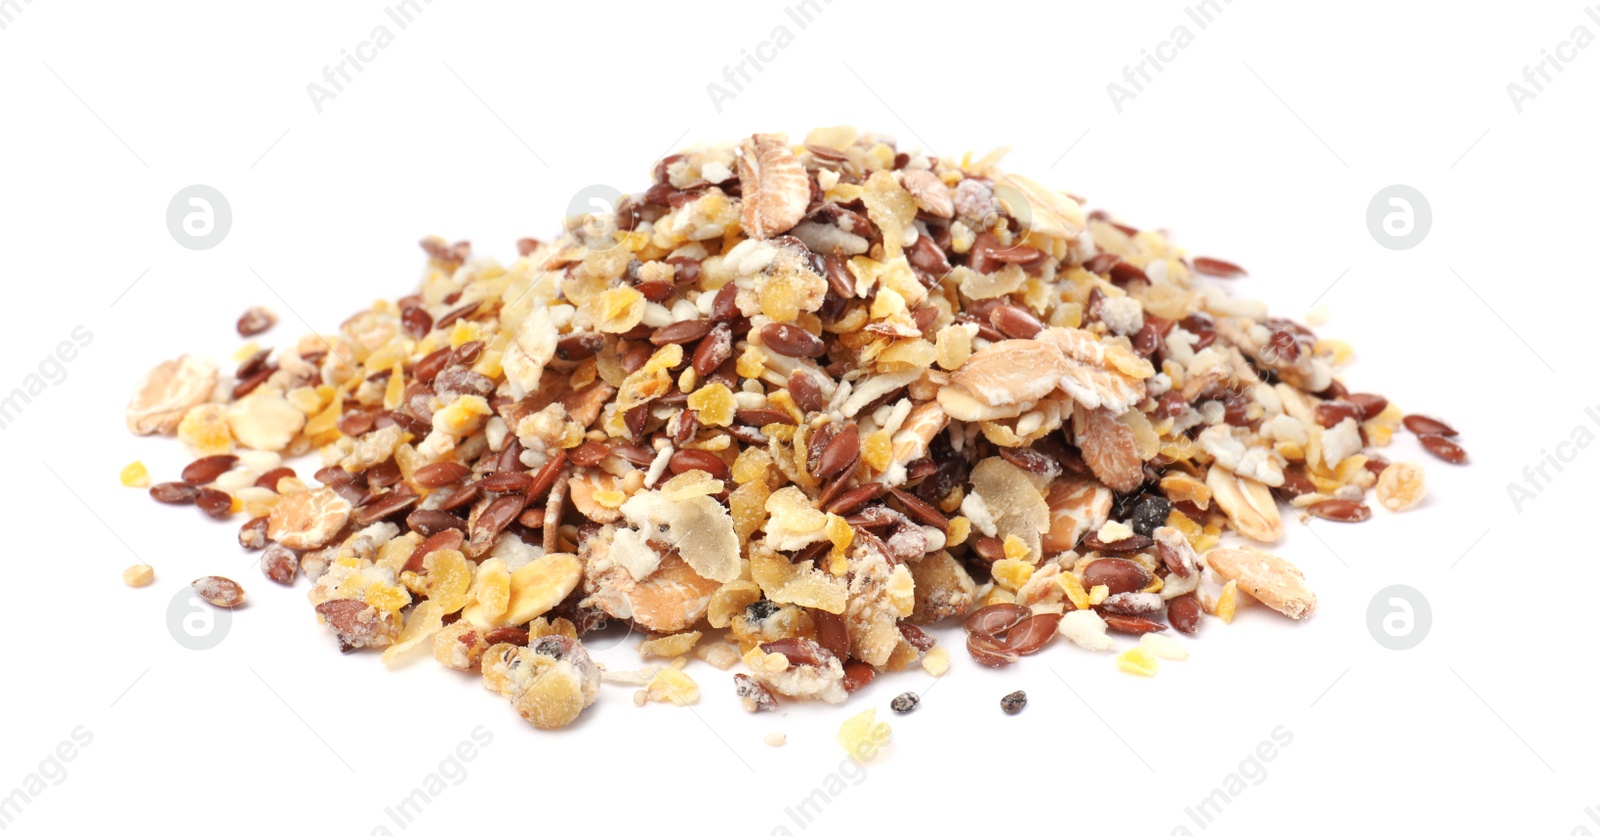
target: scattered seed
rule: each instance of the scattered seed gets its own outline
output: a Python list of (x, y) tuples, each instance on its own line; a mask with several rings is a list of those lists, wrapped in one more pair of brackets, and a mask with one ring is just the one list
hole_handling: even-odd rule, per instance
[(236, 329), (240, 336), (247, 337), (258, 335), (272, 327), (276, 321), (276, 316), (270, 311), (265, 308), (257, 306), (248, 309), (239, 318), (236, 324)]
[(1430, 435), (1454, 437), (1458, 435), (1457, 431), (1447, 424), (1437, 419), (1421, 415), (1413, 414), (1404, 416), (1402, 422), (1407, 429), (1416, 435)]
[(916, 693), (907, 691), (901, 694), (892, 699), (890, 705), (892, 711), (899, 714), (905, 714), (915, 710), (920, 704), (920, 697)]
[(1308, 513), (1319, 518), (1337, 522), (1362, 522), (1370, 519), (1372, 513), (1370, 507), (1363, 503), (1355, 500), (1337, 499), (1332, 499), (1316, 503), (1307, 508)]
[(217, 607), (232, 609), (244, 603), (245, 593), (241, 586), (233, 580), (220, 576), (206, 576), (193, 581), (191, 586), (202, 599)]
[(1468, 458), (1466, 451), (1460, 445), (1443, 435), (1424, 434), (1419, 436), (1420, 443), (1430, 453), (1441, 460), (1454, 464), (1465, 464)]
[(1028, 698), (1025, 692), (1021, 690), (1017, 690), (1008, 694), (1001, 698), (1000, 703), (1002, 711), (1008, 715), (1015, 715), (1021, 711), (1026, 707)]
[(122, 575), (122, 579), (127, 586), (135, 588), (140, 588), (150, 585), (154, 579), (153, 568), (147, 564), (136, 564), (125, 569)]

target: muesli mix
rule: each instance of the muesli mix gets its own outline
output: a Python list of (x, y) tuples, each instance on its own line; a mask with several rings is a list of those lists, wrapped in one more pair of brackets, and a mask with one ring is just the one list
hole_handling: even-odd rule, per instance
[[(964, 618), (968, 653), (984, 666), (1006, 666), (1057, 637), (1091, 651), (1115, 650), (1114, 633), (1138, 637), (1116, 666), (1143, 676), (1189, 651), (1162, 631), (1192, 634), (1252, 599), (1296, 621), (1312, 614), (1317, 600), (1298, 568), (1264, 551), (1218, 547), (1226, 530), (1265, 545), (1281, 538), (1284, 507), (1344, 523), (1368, 520), (1367, 490), (1396, 512), (1423, 498), (1422, 468), (1377, 455), (1403, 424), (1446, 462), (1466, 460), (1448, 425), (1402, 412), (1382, 396), (1349, 392), (1337, 376), (1352, 350), (1223, 289), (1241, 268), (1216, 258), (1188, 257), (1162, 234), (1083, 210), (1081, 199), (998, 168), (998, 156), (952, 160), (902, 153), (890, 137), (845, 127), (814, 130), (798, 146), (779, 133), (685, 151), (657, 162), (649, 189), (622, 199), (612, 214), (573, 218), (555, 241), (522, 240), (509, 268), (436, 237), (421, 242), (429, 262), (416, 292), (354, 314), (335, 333), (307, 336), (277, 351), (248, 344), (231, 373), (193, 355), (158, 364), (140, 384), (125, 417), (133, 433), (176, 435), (197, 458), (176, 480), (149, 487), (154, 499), (245, 521), (237, 536), (271, 581), (290, 586), (305, 574), (313, 610), (345, 652), (373, 648), (392, 661), (422, 644), (446, 667), (477, 674), (537, 728), (564, 727), (597, 699), (603, 680), (636, 685), (635, 703), (696, 701), (691, 657), (729, 671), (744, 706), (757, 712), (789, 699), (840, 702), (881, 674), (917, 666), (941, 676), (950, 658), (923, 626)], [(639, 671), (606, 671), (584, 650), (584, 635), (619, 621), (644, 634)], [(218, 607), (242, 604), (246, 591), (228, 577), (199, 579), (196, 591)], [(248, 338), (273, 326), (272, 313), (252, 308), (236, 326)], [(321, 457), (309, 479), (288, 464), (303, 454)], [(149, 477), (136, 462), (122, 480), (144, 487)]]

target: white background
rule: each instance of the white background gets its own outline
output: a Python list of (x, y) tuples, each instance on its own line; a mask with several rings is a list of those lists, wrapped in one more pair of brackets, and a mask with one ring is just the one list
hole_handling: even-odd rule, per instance
[[(1281, 725), (1294, 738), (1206, 832), (1600, 832), (1584, 808), (1600, 804), (1593, 754), (1593, 486), (1600, 452), (1585, 451), (1519, 512), (1505, 488), (1582, 423), (1600, 399), (1593, 363), (1595, 135), (1600, 48), (1585, 48), (1519, 115), (1505, 88), (1581, 24), (1600, 34), (1580, 4), (1232, 3), (1203, 31), (1175, 3), (929, 4), (832, 2), (803, 30), (774, 2), (488, 4), (437, 0), (401, 32), (377, 4), (15, 1), (0, 41), (0, 229), (5, 230), (9, 327), (0, 363), (0, 393), (18, 385), (79, 324), (94, 340), (0, 435), (6, 469), (4, 725), (0, 793), (10, 793), (79, 725), (94, 739), (6, 830), (22, 833), (117, 831), (370, 833), (403, 798), (480, 725), (493, 739), (405, 833), (508, 833), (583, 826), (671, 833), (929, 832), (1042, 826), (1053, 832), (1202, 832), (1186, 814)], [(947, 155), (1013, 145), (1008, 165), (1251, 270), (1237, 288), (1299, 318), (1316, 302), (1332, 316), (1321, 332), (1357, 345), (1348, 384), (1455, 423), (1474, 461), (1462, 469), (1435, 462), (1403, 435), (1390, 457), (1427, 461), (1431, 495), (1424, 507), (1357, 526), (1291, 522), (1279, 550), (1306, 570), (1322, 602), (1309, 623), (1291, 624), (1260, 607), (1203, 627), (1190, 659), (1144, 681), (1063, 642), (1001, 674), (975, 667), (946, 629), (956, 666), (909, 717), (888, 714), (889, 698), (933, 685), (921, 671), (882, 678), (843, 708), (799, 706), (755, 717), (740, 711), (727, 673), (694, 665), (704, 696), (694, 708), (634, 707), (621, 685), (563, 733), (534, 732), (502, 700), (424, 657), (390, 672), (373, 655), (340, 656), (297, 589), (268, 584), (234, 542), (234, 529), (117, 486), (121, 465), (143, 458), (157, 479), (174, 478), (185, 457), (174, 441), (129, 437), (121, 411), (140, 371), (186, 350), (226, 358), (239, 344), (232, 322), (251, 303), (283, 315), (268, 342), (335, 325), (374, 298), (406, 294), (421, 265), (416, 239), (433, 232), (509, 259), (520, 235), (550, 236), (573, 193), (592, 183), (642, 191), (653, 159), (679, 145), (844, 121)], [(253, 597), (216, 650), (187, 651), (167, 634), (166, 605), (191, 577), (215, 573), (240, 578)], [(806, 828), (784, 813), (839, 770), (838, 723), (868, 705), (892, 722), (895, 741)], [(233, 229), (219, 247), (199, 253), (177, 246), (164, 224), (168, 199), (194, 182), (217, 187), (232, 205)], [(1433, 229), (1420, 246), (1398, 253), (1378, 246), (1364, 222), (1369, 198), (1394, 182), (1417, 187), (1432, 205)], [(1432, 603), (1432, 632), (1412, 651), (1384, 650), (1367, 629), (1367, 603), (1389, 584), (1413, 585)], [(319, 114), (305, 87), (382, 24), (396, 38)], [(1119, 115), (1105, 87), (1182, 24), (1195, 38)], [(719, 113), (704, 88), (782, 24), (794, 39)], [(118, 577), (137, 555), (156, 566), (156, 585), (130, 591)], [(1008, 718), (996, 702), (1015, 687), (1030, 692), (1027, 711)], [(600, 657), (631, 667), (632, 638)]]

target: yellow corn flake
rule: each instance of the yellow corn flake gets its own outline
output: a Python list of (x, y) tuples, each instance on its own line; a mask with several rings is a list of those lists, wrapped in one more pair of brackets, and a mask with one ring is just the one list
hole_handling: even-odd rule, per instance
[(452, 348), (457, 348), (468, 343), (484, 339), (486, 335), (483, 326), (466, 318), (462, 318), (456, 321), (450, 333), (449, 340)]
[(363, 593), (363, 600), (369, 605), (386, 612), (397, 612), (411, 602), (410, 596), (403, 588), (383, 583), (373, 583), (366, 587)]
[(1145, 677), (1153, 677), (1157, 672), (1159, 665), (1157, 658), (1142, 646), (1136, 646), (1116, 656), (1117, 667), (1124, 672)]
[(907, 308), (905, 300), (898, 292), (885, 287), (876, 294), (868, 312), (872, 319), (884, 319), (905, 312)]
[(684, 706), (697, 702), (699, 695), (699, 688), (695, 681), (676, 667), (669, 667), (658, 672), (646, 687), (647, 700), (658, 702), (670, 702), (675, 705)]
[(1020, 538), (1013, 535), (1007, 535), (1003, 543), (1003, 550), (1006, 558), (1025, 562), (1030, 553), (1028, 545)]
[(861, 443), (861, 459), (875, 472), (882, 473), (888, 469), (892, 461), (892, 444), (889, 434), (881, 429), (868, 435)]
[(639, 650), (640, 656), (647, 658), (653, 656), (664, 658), (675, 658), (690, 652), (703, 635), (698, 631), (691, 631), (647, 640), (641, 643)]
[(1161, 576), (1153, 574), (1151, 582), (1144, 588), (1139, 591), (1149, 593), (1159, 593), (1164, 587), (1164, 581)]
[(1089, 592), (1089, 602), (1091, 606), (1097, 606), (1103, 603), (1109, 595), (1109, 587), (1103, 584), (1094, 586)]
[[(683, 359), (683, 347), (677, 344), (668, 344), (658, 349), (644, 365), (623, 380), (616, 397), (617, 408), (616, 413), (619, 420), (624, 412), (668, 392), (673, 386), (670, 370), (678, 365)], [(604, 351), (599, 357), (606, 357)]]
[(122, 486), (143, 488), (149, 486), (149, 475), (146, 466), (140, 461), (136, 460), (122, 469), (119, 475)]
[(197, 457), (227, 454), (234, 450), (233, 440), (227, 418), (228, 407), (221, 404), (208, 403), (193, 407), (183, 417), (177, 431), (178, 439)]
[(305, 386), (292, 389), (284, 396), (294, 406), (309, 417), (318, 413), (323, 407), (325, 402), (323, 397), (316, 387)]
[(771, 455), (765, 448), (751, 446), (744, 449), (736, 459), (731, 469), (731, 477), (736, 484), (742, 485), (755, 481), (765, 479), (773, 462)]
[(708, 426), (723, 427), (731, 425), (735, 416), (736, 402), (731, 391), (723, 384), (715, 383), (703, 387), (690, 394), (687, 400), (688, 407), (694, 411), (699, 422)]
[(381, 658), (384, 663), (391, 663), (406, 651), (427, 639), (443, 628), (442, 619), (445, 614), (441, 606), (433, 600), (427, 600), (418, 605), (406, 620), (403, 630), (393, 643), (383, 651)]
[(660, 486), (660, 492), (664, 498), (674, 501), (685, 501), (695, 497), (720, 494), (725, 488), (724, 483), (702, 470), (691, 470), (673, 477)]
[(493, 413), (484, 397), (476, 395), (464, 395), (434, 414), (434, 426), (453, 436), (462, 437), (472, 434), (483, 422), (482, 420)]
[(946, 548), (952, 548), (964, 544), (970, 535), (971, 527), (970, 520), (964, 516), (958, 516), (951, 519), (946, 537)]
[(907, 339), (898, 341), (878, 355), (876, 361), (883, 370), (900, 370), (908, 368), (928, 368), (934, 364), (937, 354), (937, 349), (933, 344), (921, 339)]
[[(830, 571), (840, 561), (845, 560), (847, 552), (854, 539), (854, 529), (843, 517), (830, 513), (827, 516), (825, 532), (832, 545), (832, 549), (830, 553)], [(833, 574), (840, 574), (837, 570)]]
[(312, 437), (336, 430), (338, 420), (342, 414), (344, 395), (343, 390), (336, 390), (332, 395), (327, 407), (315, 415), (309, 418), (304, 428), (305, 435)]
[(260, 351), (260, 347), (256, 341), (252, 340), (240, 346), (233, 354), (231, 358), (234, 363), (241, 364), (247, 361)]
[(1072, 603), (1075, 609), (1082, 610), (1088, 609), (1092, 606), (1089, 593), (1084, 588), (1078, 576), (1070, 572), (1064, 572), (1058, 576), (1058, 582), (1067, 597)]
[(1237, 581), (1229, 580), (1225, 585), (1219, 595), (1214, 607), (1215, 615), (1225, 623), (1231, 624), (1237, 609), (1239, 595)]
[(744, 611), (746, 607), (760, 599), (762, 595), (761, 588), (752, 580), (735, 580), (724, 585), (712, 593), (707, 609), (707, 620), (712, 627), (720, 629), (726, 628), (732, 623), (732, 619)]
[(1033, 575), (1034, 567), (1024, 560), (1009, 557), (996, 561), (991, 567), (991, 573), (996, 583), (1007, 590), (1015, 591), (1021, 588)]
[[(869, 218), (883, 233), (883, 252), (885, 261), (899, 257), (902, 251), (901, 240), (907, 227), (911, 225), (916, 213), (916, 206), (910, 194), (906, 191), (889, 171), (879, 170), (872, 173), (864, 185), (861, 198), (866, 207)], [(888, 157), (894, 158), (891, 150)]]
[(892, 736), (892, 729), (887, 723), (876, 720), (876, 708), (870, 708), (844, 721), (836, 736), (836, 740), (844, 749), (849, 757), (861, 764), (870, 763), (890, 740)]
[(736, 532), (741, 542), (746, 542), (753, 533), (761, 529), (767, 520), (767, 512), (765, 507), (771, 493), (764, 479), (755, 479), (734, 490), (729, 497), (730, 514), (734, 522)]
[(384, 396), (384, 408), (388, 410), (398, 409), (402, 402), (406, 384), (403, 368), (400, 361), (396, 361), (392, 367), (392, 371), (387, 383)]
[(637, 326), (642, 319), (647, 303), (643, 296), (635, 288), (625, 286), (606, 290), (585, 306), (594, 305), (595, 328), (600, 332), (618, 334), (626, 332)]
[(423, 561), (426, 574), (426, 588), (429, 599), (438, 603), (442, 614), (454, 613), (465, 607), (469, 600), (468, 593), (473, 580), (474, 566), (458, 549), (440, 549), (428, 554)]
[(1312, 349), (1316, 355), (1328, 355), (1332, 363), (1336, 366), (1348, 364), (1354, 357), (1354, 348), (1342, 340), (1319, 338)]
[(939, 331), (936, 338), (936, 360), (939, 366), (948, 371), (953, 371), (959, 368), (970, 358), (972, 351), (972, 333), (963, 324), (952, 324), (946, 326)]
[(494, 623), (504, 616), (509, 605), (511, 575), (504, 565), (494, 558), (483, 562), (479, 567), (472, 596), (481, 611), (482, 617), (490, 623)]
[(935, 677), (942, 677), (949, 669), (949, 655), (947, 649), (942, 646), (935, 646), (926, 652), (922, 658), (921, 665), (924, 671)]
[(809, 307), (815, 309), (826, 292), (826, 281), (807, 270), (779, 270), (767, 277), (761, 284), (757, 293), (757, 299), (761, 312), (777, 323), (792, 322)]
[(845, 612), (848, 594), (848, 584), (845, 578), (816, 569), (810, 559), (794, 564), (786, 557), (768, 548), (752, 548), (750, 556), (750, 569), (752, 578), (772, 601), (779, 603), (790, 603), (838, 614)]
[(736, 371), (741, 378), (758, 378), (765, 369), (764, 354), (761, 349), (753, 345), (748, 345), (736, 362)]
[(620, 490), (604, 489), (595, 492), (592, 497), (595, 504), (608, 509), (617, 509), (628, 499), (627, 495)]

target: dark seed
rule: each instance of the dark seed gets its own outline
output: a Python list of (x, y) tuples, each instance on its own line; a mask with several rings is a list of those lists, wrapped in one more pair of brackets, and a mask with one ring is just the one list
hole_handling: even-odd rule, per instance
[(263, 549), (267, 544), (268, 517), (256, 517), (246, 522), (240, 529), (238, 536), (238, 540), (242, 548), (253, 551)]
[(870, 664), (852, 659), (844, 663), (844, 674), (842, 684), (847, 693), (853, 693), (871, 683), (875, 677), (876, 671)]
[(195, 504), (205, 513), (214, 519), (226, 519), (231, 515), (233, 497), (227, 493), (219, 490), (207, 488), (200, 488), (194, 500)]
[(483, 490), (494, 493), (504, 493), (516, 491), (525, 491), (532, 486), (534, 479), (533, 474), (527, 472), (505, 471), (491, 474), (480, 480), (480, 485)]
[(914, 520), (938, 528), (941, 532), (948, 533), (950, 523), (948, 518), (931, 505), (911, 494), (898, 488), (892, 488), (891, 493), (898, 500), (906, 514)]
[(1345, 401), (1329, 401), (1316, 405), (1315, 416), (1319, 424), (1325, 428), (1330, 429), (1347, 419), (1362, 420), (1362, 409), (1355, 404)]
[(797, 406), (806, 413), (819, 412), (828, 405), (822, 396), (820, 387), (811, 373), (803, 369), (798, 369), (790, 375), (788, 382), (789, 391)]
[(988, 562), (992, 563), (1005, 557), (1003, 545), (997, 538), (984, 535), (976, 535), (969, 539), (972, 549), (979, 557)]
[(726, 323), (719, 323), (701, 340), (692, 357), (692, 366), (699, 377), (707, 378), (732, 356), (732, 328)]
[(238, 456), (228, 455), (215, 455), (201, 458), (194, 461), (184, 468), (181, 474), (183, 481), (196, 485), (205, 485), (214, 481), (224, 473), (231, 469), (238, 460)]
[(433, 317), (419, 305), (413, 305), (403, 309), (401, 317), (402, 327), (409, 336), (419, 340), (425, 337), (433, 328)]
[(1108, 589), (1109, 594), (1140, 591), (1151, 583), (1151, 574), (1133, 561), (1121, 558), (1103, 558), (1091, 562), (1085, 567), (1082, 582), (1085, 589), (1091, 589), (1096, 586), (1105, 585)]
[(607, 457), (611, 451), (606, 444), (596, 441), (587, 441), (569, 452), (569, 458), (574, 464), (585, 467), (597, 465)]
[(1025, 708), (1027, 704), (1027, 695), (1023, 690), (1017, 690), (1001, 698), (1000, 705), (1004, 713), (1008, 715), (1015, 715)]
[(883, 492), (884, 486), (880, 483), (871, 483), (851, 489), (840, 495), (826, 506), (827, 512), (839, 515), (848, 515), (856, 511), (868, 502), (876, 498)]
[(825, 351), (825, 345), (820, 339), (801, 328), (787, 323), (769, 323), (760, 330), (763, 346), (778, 354), (790, 357), (820, 357)]
[(1031, 609), (1023, 605), (1011, 603), (998, 603), (983, 607), (971, 613), (963, 623), (963, 628), (969, 633), (992, 637), (1002, 635), (1032, 615)]
[(464, 531), (467, 524), (465, 520), (456, 515), (442, 510), (428, 509), (417, 509), (407, 516), (406, 521), (409, 528), (427, 537), (431, 537), (443, 531), (450, 530)]
[(990, 313), (989, 317), (992, 326), (1008, 337), (1019, 339), (1031, 339), (1044, 329), (1043, 324), (1029, 312), (1017, 306), (1011, 305), (998, 305)]
[(265, 473), (255, 481), (254, 486), (268, 489), (276, 492), (277, 486), (282, 479), (295, 477), (295, 473), (291, 467), (279, 467)]
[(1192, 596), (1182, 596), (1169, 601), (1167, 612), (1167, 617), (1172, 626), (1180, 632), (1187, 634), (1192, 634), (1196, 632), (1202, 611), (1201, 604)]
[(166, 482), (152, 486), (149, 490), (150, 496), (155, 500), (165, 504), (184, 505), (193, 503), (201, 490), (198, 486), (184, 482)]
[(1167, 625), (1152, 620), (1141, 616), (1106, 613), (1102, 615), (1109, 630), (1137, 635), (1146, 633), (1164, 631)]
[(974, 660), (985, 667), (998, 668), (1013, 664), (1020, 658), (1020, 654), (1006, 647), (998, 639), (979, 633), (971, 633), (967, 639), (967, 649)]
[(1418, 437), (1422, 445), (1429, 453), (1440, 459), (1453, 464), (1462, 464), (1466, 462), (1468, 457), (1466, 451), (1459, 445), (1443, 435), (1424, 434)]
[(1225, 260), (1208, 257), (1197, 257), (1192, 260), (1192, 265), (1196, 271), (1201, 274), (1221, 278), (1232, 278), (1247, 275), (1241, 267)]
[(903, 714), (908, 713), (916, 709), (920, 703), (920, 697), (916, 694), (912, 692), (905, 692), (892, 699), (890, 705), (892, 711), (899, 714)]
[(1361, 393), (1353, 393), (1346, 395), (1345, 399), (1362, 410), (1361, 420), (1371, 420), (1383, 412), (1389, 405), (1388, 399), (1380, 395)]
[(236, 330), (242, 337), (250, 337), (264, 332), (275, 324), (277, 318), (271, 312), (264, 308), (257, 306), (249, 309), (239, 318), (236, 324)]
[(773, 424), (796, 425), (796, 420), (786, 411), (781, 409), (769, 407), (761, 407), (759, 408), (741, 409), (736, 411), (735, 416), (739, 422), (757, 427), (762, 427)]
[(601, 334), (590, 332), (578, 332), (565, 337), (557, 343), (556, 354), (561, 360), (574, 361), (585, 359), (594, 355), (605, 345), (605, 339)]
[(1171, 503), (1163, 497), (1152, 496), (1140, 501), (1135, 508), (1132, 520), (1132, 527), (1136, 534), (1146, 537), (1151, 537), (1154, 529), (1165, 525), (1171, 510)]
[(441, 348), (427, 355), (414, 366), (413, 377), (418, 381), (424, 383), (431, 383), (434, 379), (450, 362), (453, 352), (451, 348)]
[(692, 470), (700, 470), (709, 473), (713, 478), (725, 480), (729, 477), (728, 467), (720, 458), (705, 450), (681, 449), (673, 453), (668, 463), (669, 469), (675, 476)]
[(351, 517), (357, 525), (366, 526), (379, 521), (413, 505), (421, 498), (414, 493), (403, 493), (399, 491), (390, 491), (372, 502), (357, 509)]
[(660, 346), (670, 344), (685, 344), (699, 340), (709, 334), (714, 325), (710, 320), (696, 319), (676, 322), (663, 326), (655, 331), (650, 338), (650, 342), (654, 345)]
[(1412, 432), (1419, 435), (1433, 435), (1453, 437), (1458, 435), (1457, 431), (1443, 422), (1425, 415), (1406, 415), (1402, 420), (1405, 427)]
[(837, 475), (853, 465), (859, 456), (859, 431), (855, 424), (845, 424), (827, 443), (817, 461), (815, 474), (821, 479), (827, 479)]
[(443, 461), (422, 466), (415, 471), (414, 478), (417, 485), (427, 489), (436, 489), (459, 481), (471, 473), (469, 468), (457, 462)]
[(425, 567), (425, 559), (427, 555), (435, 551), (446, 549), (460, 550), (464, 541), (464, 537), (462, 531), (454, 529), (445, 529), (426, 538), (412, 553), (403, 568), (413, 572), (421, 572)]
[(284, 586), (292, 586), (299, 570), (299, 558), (292, 550), (277, 543), (272, 543), (261, 555), (261, 567), (264, 574), (271, 580)]

